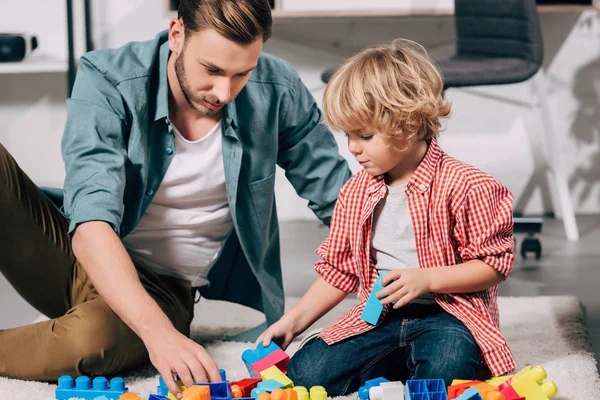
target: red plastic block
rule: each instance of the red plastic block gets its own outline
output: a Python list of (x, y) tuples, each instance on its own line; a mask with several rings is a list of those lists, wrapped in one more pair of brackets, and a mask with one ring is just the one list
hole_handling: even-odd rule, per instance
[(283, 374), (287, 374), (286, 365), (290, 358), (287, 353), (280, 349), (268, 355), (263, 358), (252, 364), (252, 368), (258, 376), (263, 371), (268, 368), (272, 366), (276, 366)]
[(243, 396), (241, 397), (251, 397), (251, 392), (255, 387), (256, 389), (257, 384), (263, 380), (260, 378), (245, 378), (239, 381), (231, 382), (231, 386), (236, 385), (242, 390)]
[(449, 386), (448, 389), (448, 399), (451, 400), (463, 394), (463, 392), (477, 384), (481, 383), (483, 382), (479, 381), (475, 380), (475, 381), (466, 382), (461, 384)]

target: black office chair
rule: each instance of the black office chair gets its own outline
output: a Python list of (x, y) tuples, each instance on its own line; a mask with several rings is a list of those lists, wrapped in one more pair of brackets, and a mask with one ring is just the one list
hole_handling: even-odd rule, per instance
[[(552, 208), (561, 210), (566, 235), (569, 240), (578, 240), (578, 231), (566, 178), (556, 152), (556, 139), (551, 121), (545, 86), (545, 77), (542, 69), (543, 53), (543, 43), (536, 0), (455, 0), (455, 10), (457, 53), (452, 59), (438, 61), (444, 80), (444, 89), (462, 87), (518, 83), (533, 78), (539, 100), (548, 154), (547, 164), (553, 170), (554, 184), (557, 192), (556, 203)], [(541, 255), (541, 243), (532, 235), (541, 232), (543, 220), (539, 218), (527, 218), (515, 217), (515, 231), (530, 234), (521, 244), (521, 255), (525, 258), (527, 253), (533, 252), (538, 260)], [(321, 79), (327, 84), (335, 70), (324, 71)]]

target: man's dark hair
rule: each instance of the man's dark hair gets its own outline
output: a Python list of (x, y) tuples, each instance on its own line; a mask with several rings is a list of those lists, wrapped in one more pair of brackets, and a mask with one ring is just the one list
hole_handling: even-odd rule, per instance
[(178, 18), (182, 18), (185, 28), (186, 36), (190, 33), (197, 32), (204, 29), (212, 29), (223, 36), (235, 42), (242, 44), (249, 44), (261, 36), (265, 42), (271, 35), (272, 29), (272, 21), (271, 10), (268, 0), (180, 0), (178, 7)]

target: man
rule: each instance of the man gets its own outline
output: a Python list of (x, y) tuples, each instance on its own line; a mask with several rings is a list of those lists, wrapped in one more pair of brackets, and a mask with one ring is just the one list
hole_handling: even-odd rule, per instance
[(51, 320), (0, 332), (0, 376), (51, 381), (63, 374), (115, 375), (151, 360), (173, 393), (180, 394), (172, 375), (176, 372), (186, 386), (196, 381), (220, 381), (217, 367), (203, 347), (189, 339), (190, 323), (193, 317), (194, 287), (201, 287), (201, 296), (237, 302), (263, 311), (270, 325), (284, 313), (277, 217), (274, 199), (274, 176), (276, 164), (284, 169), (289, 180), (319, 218), (328, 224), (339, 189), (351, 174), (330, 133), (320, 122), (321, 116), (313, 98), (288, 63), (260, 52), (271, 31), (271, 15), (267, 0), (181, 0), (178, 18), (171, 21), (169, 29), (148, 42), (130, 43), (122, 48), (91, 52), (82, 57), (73, 93), (68, 102), (68, 118), (62, 143), (66, 172), (63, 213), (57, 211), (20, 169), (0, 144), (0, 247), (0, 270), (26, 300)]

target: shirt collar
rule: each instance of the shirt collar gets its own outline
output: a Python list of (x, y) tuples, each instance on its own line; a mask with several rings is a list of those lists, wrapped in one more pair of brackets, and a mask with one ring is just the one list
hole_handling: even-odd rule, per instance
[[(436, 140), (432, 138), (425, 156), (407, 184), (406, 194), (409, 195), (414, 192), (422, 193), (428, 190), (434, 178), (437, 164), (443, 153)], [(383, 175), (373, 176), (368, 176), (367, 193), (371, 194), (380, 191), (385, 192), (386, 189)]]
[[(166, 118), (168, 117), (169, 109), (168, 101), (169, 99), (168, 71), (168, 62), (170, 54), (168, 39), (160, 46), (159, 53), (159, 62), (158, 75), (159, 81), (157, 95), (156, 107), (154, 119), (155, 121)], [(235, 103), (234, 101), (224, 106), (224, 114), (225, 128), (229, 126), (237, 127), (237, 113)]]

